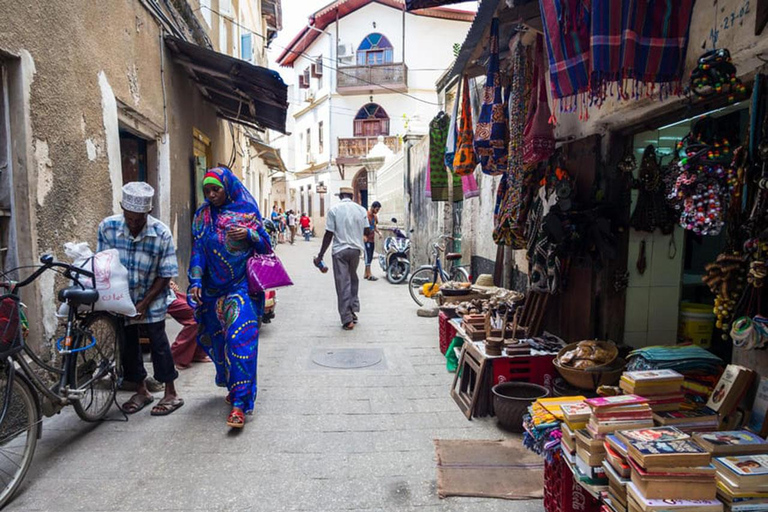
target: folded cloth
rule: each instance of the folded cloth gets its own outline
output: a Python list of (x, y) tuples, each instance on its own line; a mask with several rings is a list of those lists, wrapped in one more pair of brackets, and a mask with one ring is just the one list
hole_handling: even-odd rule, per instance
[(590, 0), (539, 0), (548, 52), (551, 88), (554, 99), (572, 97), (589, 89), (590, 62), (590, 35), (589, 31), (590, 13)]

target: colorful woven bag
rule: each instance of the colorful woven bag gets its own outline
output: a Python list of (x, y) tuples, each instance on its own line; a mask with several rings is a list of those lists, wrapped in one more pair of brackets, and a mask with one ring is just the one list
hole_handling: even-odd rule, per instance
[(466, 176), (473, 173), (477, 165), (477, 158), (473, 144), (474, 134), (473, 136), (472, 117), (470, 99), (469, 81), (467, 76), (464, 76), (461, 89), (462, 99), (460, 127), (453, 164), (453, 169), (454, 173), (460, 176)]
[(490, 40), (490, 55), (483, 100), (475, 132), (475, 151), (480, 161), (483, 172), (490, 175), (498, 175), (507, 171), (508, 159), (508, 111), (503, 99), (499, 61), (499, 18), (494, 18), (491, 25)]
[(549, 121), (551, 117), (551, 111), (549, 107), (546, 86), (543, 50), (544, 40), (540, 34), (536, 40), (533, 87), (529, 104), (528, 117), (523, 134), (524, 139), (523, 154), (523, 160), (525, 164), (532, 164), (546, 160), (555, 152), (555, 140), (554, 131)]

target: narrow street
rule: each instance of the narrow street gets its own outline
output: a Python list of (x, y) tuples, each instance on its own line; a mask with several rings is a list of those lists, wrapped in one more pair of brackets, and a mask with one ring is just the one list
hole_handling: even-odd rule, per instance
[[(377, 282), (361, 282), (361, 322), (353, 332), (341, 331), (336, 310), (332, 275), (319, 273), (310, 263), (320, 241), (298, 241), (295, 246), (280, 245), (278, 251), (297, 285), (278, 292), (277, 319), (263, 328), (260, 342), (259, 393), (256, 410), (243, 432), (231, 432), (223, 422), (228, 411), (223, 390), (213, 386), (213, 366), (201, 363), (181, 373), (179, 388), (187, 404), (168, 418), (150, 417), (148, 408), (122, 423), (115, 408), (110, 415), (112, 421), (94, 425), (81, 422), (71, 409), (46, 422), (33, 465), (17, 498), (7, 507), (6, 511), (62, 510), (310, 510), (314, 511), (363, 510), (540, 511), (542, 503), (462, 498), (439, 499), (436, 494), (433, 438), (497, 439), (504, 436), (492, 420), (467, 421), (448, 394), (452, 378), (437, 347), (437, 320), (419, 318), (405, 287), (392, 286), (382, 278)], [(368, 368), (339, 370), (313, 364), (313, 356), (330, 348), (358, 348), (380, 350), (381, 362)], [(122, 402), (130, 395), (122, 392), (117, 398)], [(168, 334), (177, 332), (171, 319)]]

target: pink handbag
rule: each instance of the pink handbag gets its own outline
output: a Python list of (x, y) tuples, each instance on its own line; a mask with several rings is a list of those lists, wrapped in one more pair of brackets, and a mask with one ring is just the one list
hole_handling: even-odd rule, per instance
[(551, 115), (546, 90), (545, 69), (543, 51), (544, 41), (542, 36), (538, 36), (536, 43), (536, 57), (533, 88), (531, 95), (528, 116), (523, 135), (524, 139), (523, 160), (525, 164), (531, 164), (546, 160), (554, 153), (556, 143), (553, 126), (549, 123)]
[(283, 265), (273, 251), (267, 254), (256, 253), (247, 261), (247, 273), (249, 292), (251, 294), (263, 293), (264, 291), (294, 285)]

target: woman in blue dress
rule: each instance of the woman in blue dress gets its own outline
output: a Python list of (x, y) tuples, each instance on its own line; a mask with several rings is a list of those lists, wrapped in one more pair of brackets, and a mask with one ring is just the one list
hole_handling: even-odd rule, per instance
[(234, 428), (243, 428), (246, 414), (252, 413), (257, 390), (257, 367), (259, 319), (263, 311), (263, 294), (254, 298), (248, 294), (247, 261), (254, 252), (265, 253), (271, 251), (268, 235), (263, 227), (261, 215), (256, 201), (230, 169), (219, 167), (208, 170), (203, 181), (203, 190), (206, 201), (196, 212), (193, 224), (193, 247), (188, 275), (190, 282), (188, 297), (199, 325), (197, 342), (214, 362), (216, 369), (216, 385), (230, 390), (226, 401), (233, 406), (227, 420), (227, 425)]

